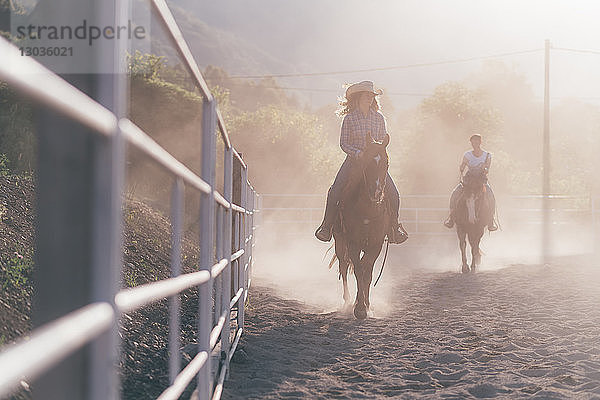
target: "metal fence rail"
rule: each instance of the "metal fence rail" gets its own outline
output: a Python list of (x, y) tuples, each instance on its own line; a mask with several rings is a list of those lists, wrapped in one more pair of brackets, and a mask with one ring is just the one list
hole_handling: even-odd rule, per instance
[[(171, 278), (116, 292), (117, 283), (103, 286), (99, 297), (107, 300), (93, 302), (34, 330), (28, 338), (6, 348), (0, 355), (0, 397), (6, 396), (19, 387), (21, 379), (35, 380), (89, 343), (105, 351), (92, 351), (87, 380), (91, 383), (86, 398), (101, 399), (118, 397), (116, 388), (105, 388), (118, 383), (114, 361), (115, 348), (107, 348), (101, 336), (117, 328), (120, 315), (134, 311), (150, 303), (169, 297), (169, 362), (170, 386), (161, 394), (160, 399), (177, 399), (193, 379), (197, 378), (197, 392), (200, 399), (219, 399), (230, 361), (243, 331), (244, 321), (244, 304), (247, 298), (253, 261), (252, 254), (254, 243), (254, 218), (258, 196), (248, 180), (247, 167), (230, 142), (224, 123), (213, 98), (169, 9), (163, 0), (152, 0), (153, 7), (160, 17), (204, 97), (202, 136), (202, 177), (198, 176), (171, 155), (128, 119), (121, 118), (33, 60), (20, 55), (19, 49), (0, 37), (0, 79), (41, 105), (84, 126), (97, 135), (110, 138), (110, 154), (119, 156), (111, 161), (118, 167), (125, 166), (124, 153), (118, 146), (133, 146), (156, 161), (175, 178), (171, 198), (172, 249), (171, 260)], [(181, 274), (182, 223), (184, 191), (189, 188), (202, 194), (200, 216), (200, 258), (197, 272)], [(199, 291), (198, 328), (198, 355), (181, 371), (179, 350), (180, 312), (179, 292), (197, 286)], [(224, 144), (224, 194), (218, 193), (215, 183), (217, 133), (222, 136)], [(94, 215), (96, 221), (107, 219), (118, 234), (122, 236), (122, 223), (114, 220), (114, 215)], [(220, 363), (212, 374), (211, 355), (217, 348), (220, 352)], [(121, 252), (120, 239), (106, 240), (110, 251)], [(123, 204), (122, 184), (121, 191), (112, 195), (111, 201), (121, 209)], [(59, 398), (61, 391), (43, 393), (44, 398)], [(104, 270), (120, 270), (120, 265), (103, 265)], [(125, 173), (121, 170), (111, 177), (116, 180)], [(240, 195), (235, 205), (234, 191)]]
[[(545, 197), (551, 203), (548, 212), (552, 226), (586, 225), (592, 229), (595, 236), (594, 240), (596, 252), (600, 247), (600, 199), (583, 195), (561, 195), (556, 194), (547, 196), (539, 195), (514, 195), (497, 198), (499, 217), (501, 225), (513, 225), (534, 227), (543, 225), (543, 212), (542, 202)], [(272, 194), (261, 194), (259, 207), (261, 211), (261, 225), (270, 225), (277, 234), (288, 234), (312, 237), (312, 232), (319, 224), (323, 215), (326, 196), (322, 194)], [(454, 243), (456, 235), (454, 231), (446, 229), (442, 224), (448, 214), (449, 195), (401, 195), (400, 218), (412, 239), (403, 247), (439, 246), (440, 240), (447, 239)], [(280, 225), (286, 229), (279, 229)]]
[[(290, 232), (290, 226), (299, 227), (298, 232), (292, 230), (291, 234), (306, 234), (306, 231), (312, 231), (318, 226), (323, 215), (326, 196), (322, 194), (261, 194), (260, 200), (261, 218), (260, 224), (285, 226), (285, 232)], [(418, 236), (427, 237), (454, 237), (455, 234), (443, 228), (441, 224), (449, 212), (447, 207), (448, 195), (401, 195), (402, 205), (400, 211), (400, 218), (403, 224), (409, 231), (413, 239)], [(435, 206), (428, 206), (418, 205), (425, 200), (435, 204)]]

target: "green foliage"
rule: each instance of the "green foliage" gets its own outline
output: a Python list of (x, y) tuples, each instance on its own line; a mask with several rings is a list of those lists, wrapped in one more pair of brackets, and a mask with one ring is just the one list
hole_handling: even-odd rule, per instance
[[(314, 115), (298, 110), (271, 79), (263, 82), (232, 85), (225, 71), (210, 66), (205, 73), (211, 92), (216, 100), (229, 134), (236, 148), (251, 166), (250, 170), (252, 182), (260, 192), (271, 191), (284, 192), (300, 182), (311, 182), (311, 187), (300, 187), (292, 190), (326, 190), (343, 156), (336, 146), (331, 146), (323, 132), (323, 123)], [(197, 92), (187, 89), (188, 79), (177, 67), (166, 65), (163, 58), (137, 53), (131, 59), (131, 119), (168, 150), (193, 170), (199, 172), (198, 155), (200, 151), (199, 131), (203, 99)], [(222, 159), (218, 156), (217, 174), (222, 170)]]
[[(271, 105), (262, 107), (253, 112), (241, 112), (229, 121), (229, 131), (233, 141), (251, 167), (252, 180), (259, 192), (308, 192), (312, 190), (324, 191), (331, 180), (344, 157), (339, 150), (328, 146), (326, 137), (323, 133), (323, 126), (314, 115), (291, 109)], [(310, 182), (310, 186), (305, 186), (306, 182)]]
[(0, 256), (1, 267), (0, 272), (0, 280), (3, 284), (1, 289), (5, 290), (10, 286), (16, 289), (20, 290), (24, 293), (31, 289), (31, 283), (33, 268), (33, 261), (31, 251), (30, 249), (16, 251), (9, 255), (4, 255)]
[(482, 93), (468, 88), (463, 84), (455, 82), (450, 82), (438, 86), (431, 97), (425, 99), (421, 106), (423, 118), (428, 122), (435, 120), (443, 125), (447, 130), (447, 134), (452, 135), (453, 140), (467, 138), (475, 132), (486, 136), (498, 127), (500, 120), (498, 112), (493, 106), (486, 102)]
[(265, 78), (256, 82), (247, 80), (230, 78), (228, 74), (220, 68), (212, 66), (208, 66), (204, 73), (205, 78), (211, 88), (216, 86), (226, 88), (229, 92), (229, 96), (232, 106), (241, 111), (255, 111), (262, 107), (269, 105), (274, 105), (286, 108), (300, 108), (299, 104), (295, 98), (287, 96), (285, 91), (280, 87), (274, 78)]
[(403, 116), (408, 120), (399, 126), (399, 130), (392, 138), (390, 149), (393, 164), (394, 154), (400, 158), (394, 170), (399, 176), (403, 193), (437, 193), (449, 191), (458, 182), (458, 167), (463, 153), (470, 147), (468, 139), (474, 133), (482, 134), (485, 138), (484, 147), (490, 144), (493, 152), (496, 150), (493, 145), (498, 142), (497, 133), (502, 119), (497, 109), (487, 101), (485, 95), (480, 91), (472, 89), (461, 83), (449, 82), (436, 88), (433, 95), (425, 99), (415, 113)]
[(10, 174), (9, 163), (8, 157), (4, 154), (0, 154), (0, 175), (1, 177), (5, 177), (9, 175)]
[(128, 55), (128, 71), (131, 76), (135, 78), (152, 79), (156, 79), (160, 77), (161, 72), (165, 70), (166, 64), (166, 58), (163, 56), (159, 56), (154, 54), (142, 53), (137, 49), (133, 55)]
[(137, 270), (132, 268), (132, 269), (125, 270), (123, 273), (123, 279), (124, 283), (128, 289), (129, 288), (134, 287), (138, 285), (137, 281), (138, 277)]

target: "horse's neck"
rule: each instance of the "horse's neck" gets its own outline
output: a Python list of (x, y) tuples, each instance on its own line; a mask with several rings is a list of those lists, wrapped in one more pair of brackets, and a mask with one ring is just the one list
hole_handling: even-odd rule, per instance
[(475, 200), (475, 196), (472, 192), (465, 200), (467, 211), (467, 218), (469, 222), (469, 223), (474, 224), (476, 221), (476, 215)]
[(385, 211), (385, 200), (380, 203), (375, 203), (370, 200), (364, 181), (354, 187), (353, 189), (344, 200), (344, 209), (346, 212), (347, 216), (351, 218), (355, 216), (361, 220), (365, 217), (371, 218), (371, 219), (379, 217), (383, 215)]

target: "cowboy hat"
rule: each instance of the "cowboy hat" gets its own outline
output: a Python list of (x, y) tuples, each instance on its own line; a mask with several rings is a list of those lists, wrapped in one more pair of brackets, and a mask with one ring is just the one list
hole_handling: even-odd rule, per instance
[(375, 90), (373, 81), (363, 81), (357, 83), (351, 84), (346, 90), (346, 98), (356, 93), (363, 92), (368, 92), (372, 93), (376, 95), (380, 95), (384, 92), (380, 89)]

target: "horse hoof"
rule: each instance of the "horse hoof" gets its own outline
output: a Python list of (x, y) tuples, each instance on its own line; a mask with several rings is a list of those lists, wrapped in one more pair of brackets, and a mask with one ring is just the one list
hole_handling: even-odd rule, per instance
[(362, 320), (366, 319), (367, 317), (367, 311), (365, 307), (364, 306), (360, 307), (359, 308), (358, 306), (354, 308), (354, 315), (357, 319)]
[(466, 273), (470, 272), (470, 270), (468, 266), (467, 265), (463, 265), (462, 268), (462, 273)]
[(353, 306), (351, 302), (347, 302), (342, 306), (341, 311), (344, 314), (350, 315), (352, 312), (352, 310)]

